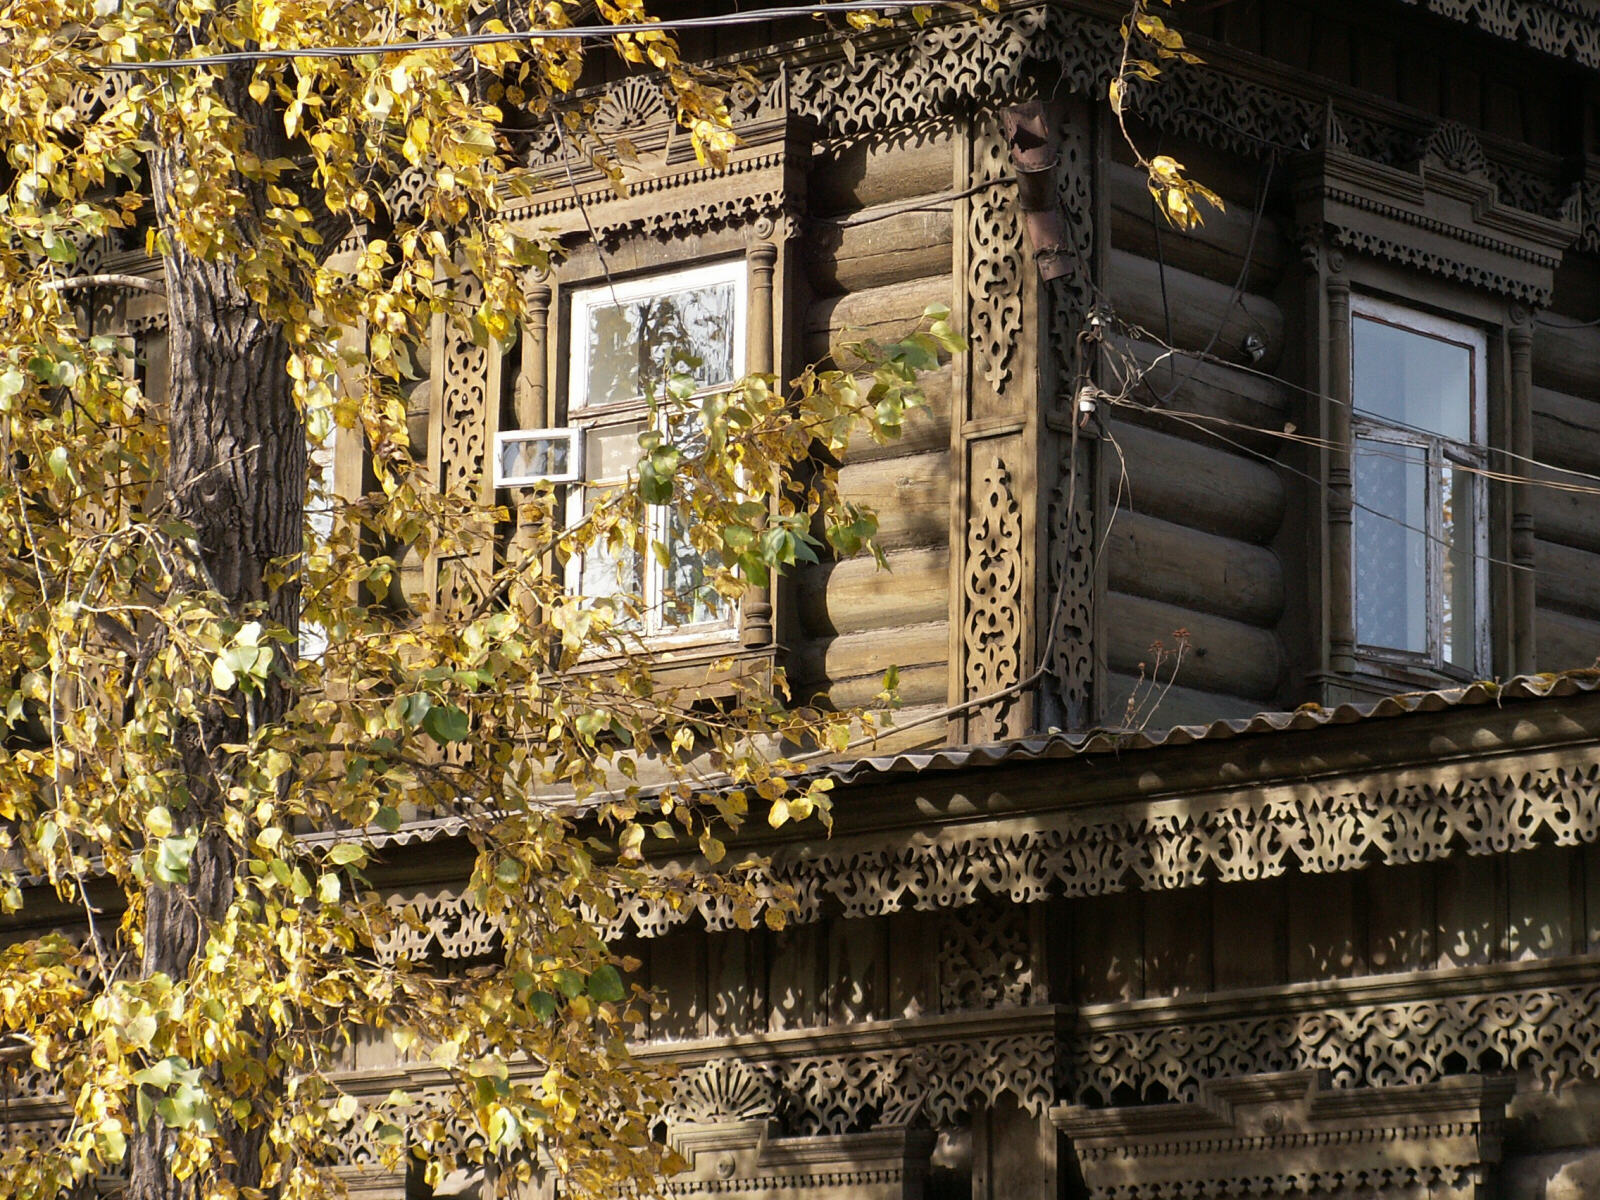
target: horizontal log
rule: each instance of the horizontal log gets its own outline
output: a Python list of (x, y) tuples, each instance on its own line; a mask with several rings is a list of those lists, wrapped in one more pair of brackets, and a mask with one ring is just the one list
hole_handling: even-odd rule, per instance
[(1539, 608), (1553, 607), (1574, 614), (1600, 616), (1600, 554), (1550, 541), (1535, 540), (1535, 593)]
[[(1271, 539), (1282, 522), (1285, 506), (1285, 489), (1280, 475), (1269, 465), (1224, 449), (1113, 420), (1110, 429), (1126, 460), (1127, 474), (1120, 506), (1208, 532), (1249, 542), (1264, 543)], [(1114, 449), (1104, 451), (1115, 494), (1117, 472), (1122, 464)]]
[(1549, 609), (1539, 609), (1535, 615), (1535, 650), (1538, 669), (1542, 671), (1558, 671), (1593, 667), (1600, 659), (1600, 622)]
[(879, 522), (879, 543), (886, 551), (912, 545), (947, 544), (949, 536), (951, 472), (947, 450), (860, 463), (847, 463), (839, 472), (839, 489), (845, 498), (868, 505), (876, 511)]
[(952, 216), (948, 201), (914, 211), (899, 211), (906, 201), (853, 213), (849, 220), (862, 222), (838, 227), (819, 219), (808, 228), (804, 254), (809, 281), (817, 295), (832, 295), (874, 288), (941, 274), (948, 276), (952, 269)]
[(1220, 212), (1206, 206), (1203, 223), (1188, 232), (1175, 229), (1156, 213), (1143, 169), (1114, 162), (1108, 169), (1111, 206), (1111, 234), (1113, 246), (1153, 259), (1163, 254), (1168, 264), (1233, 286), (1239, 276), (1250, 241), (1251, 225), (1257, 223), (1248, 286), (1267, 291), (1280, 280), (1291, 251), (1276, 219), (1265, 214), (1255, 223), (1255, 212), (1247, 205), (1230, 205)]
[(1239, 697), (1218, 694), (1180, 686), (1164, 687), (1166, 675), (1160, 684), (1153, 685), (1148, 678), (1141, 682), (1137, 675), (1107, 671), (1105, 688), (1106, 708), (1102, 723), (1111, 728), (1123, 727), (1129, 724), (1150, 731), (1162, 730), (1178, 725), (1206, 725), (1214, 721), (1247, 718), (1262, 711), (1262, 706)]
[(837, 706), (865, 703), (881, 689), (884, 675), (891, 666), (899, 670), (903, 703), (930, 702), (946, 694), (942, 685), (933, 693), (934, 679), (947, 680), (949, 653), (947, 622), (940, 620), (887, 631), (879, 629), (803, 641), (793, 648), (787, 664), (787, 674), (798, 695), (805, 697), (825, 688)]
[(862, 556), (842, 561), (809, 565), (796, 576), (796, 603), (804, 631), (813, 638), (876, 629), (883, 630), (947, 618), (950, 562), (947, 545), (901, 550), (888, 555), (889, 570), (880, 569), (871, 557)]
[(1535, 326), (1533, 346), (1533, 379), (1536, 385), (1578, 396), (1600, 396), (1600, 327), (1568, 328), (1541, 323)]
[(1251, 362), (1243, 347), (1250, 334), (1262, 340), (1264, 355), (1251, 365), (1268, 372), (1275, 370), (1284, 344), (1284, 319), (1276, 302), (1251, 292), (1235, 296), (1231, 286), (1170, 265), (1163, 271), (1154, 259), (1115, 249), (1109, 254), (1107, 289), (1120, 316), (1148, 330), (1153, 335), (1166, 340), (1169, 317), (1172, 344), (1185, 350), (1202, 351), (1210, 344), (1210, 354), (1226, 361)]
[[(902, 707), (880, 715), (876, 739), (851, 752), (850, 758), (885, 756), (916, 748), (937, 745), (946, 741), (949, 722), (940, 715), (947, 706), (947, 696), (941, 693), (938, 699), (930, 703), (907, 703), (904, 698), (906, 688), (902, 685)], [(867, 737), (864, 729), (857, 737)]]
[[(949, 682), (949, 667), (947, 662), (899, 668), (899, 696), (903, 706), (941, 705), (947, 702)], [(819, 695), (829, 704), (838, 709), (871, 706), (882, 689), (883, 677), (881, 673), (835, 681), (822, 687)]]
[[(1600, 496), (1560, 490), (1552, 487), (1535, 486), (1528, 489), (1536, 532), (1539, 539), (1600, 554)], [(1534, 472), (1550, 480), (1562, 480), (1560, 474)]]
[(952, 125), (901, 132), (852, 145), (834, 155), (823, 155), (813, 159), (808, 179), (810, 207), (814, 213), (833, 215), (870, 206), (932, 194), (950, 192), (954, 187), (955, 151)]
[[(1533, 457), (1547, 463), (1572, 470), (1600, 472), (1600, 387), (1594, 391), (1594, 399), (1536, 386), (1533, 396)], [(1528, 464), (1512, 463), (1508, 469), (1524, 474)]]
[(918, 327), (928, 306), (935, 304), (951, 307), (954, 293), (952, 279), (947, 273), (822, 300), (813, 304), (808, 312), (805, 328), (804, 351), (808, 363), (836, 356), (844, 344), (871, 339), (884, 342), (901, 338)]
[(1222, 436), (1276, 456), (1287, 444), (1281, 434), (1291, 408), (1291, 390), (1285, 384), (1241, 367), (1175, 355), (1164, 356), (1161, 348), (1147, 341), (1117, 337), (1108, 340), (1108, 387), (1116, 392), (1119, 379), (1135, 383), (1142, 375), (1145, 386), (1133, 388), (1127, 397), (1136, 405), (1159, 406), (1176, 415), (1167, 416), (1127, 406), (1118, 410), (1119, 418), (1186, 437), (1204, 437), (1188, 423), (1197, 421)]
[[(954, 376), (952, 364), (946, 363), (938, 369), (923, 373), (919, 380), (926, 404), (906, 414), (900, 436), (880, 444), (859, 431), (850, 443), (844, 457), (853, 464), (948, 449), (950, 442), (950, 425)], [(865, 392), (872, 385), (869, 378), (858, 381)]]
[(1277, 555), (1270, 549), (1202, 532), (1140, 513), (1119, 512), (1113, 521), (1107, 539), (1110, 586), (1116, 591), (1263, 626), (1273, 626), (1282, 614), (1284, 602), (1283, 569)]
[(1283, 658), (1276, 633), (1255, 626), (1145, 598), (1110, 591), (1105, 594), (1103, 627), (1106, 631), (1106, 659), (1109, 670), (1137, 675), (1140, 663), (1145, 663), (1147, 676), (1158, 669), (1153, 645), (1159, 641), (1166, 649), (1167, 659), (1160, 664), (1158, 677), (1164, 681), (1172, 678), (1175, 631), (1188, 630), (1190, 647), (1177, 668), (1176, 683), (1184, 687), (1238, 697), (1250, 701), (1270, 701), (1279, 686)]

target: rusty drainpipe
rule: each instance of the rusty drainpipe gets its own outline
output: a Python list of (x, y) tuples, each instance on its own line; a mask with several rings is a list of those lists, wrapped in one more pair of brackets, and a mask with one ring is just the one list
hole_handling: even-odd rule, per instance
[(1060, 159), (1060, 142), (1047, 110), (1041, 101), (1034, 100), (1005, 109), (1002, 113), (1002, 126), (1018, 178), (1018, 194), (1026, 231), (1041, 278), (1047, 282), (1068, 275), (1072, 268), (1068, 254), (1063, 222), (1055, 192), (1055, 175)]

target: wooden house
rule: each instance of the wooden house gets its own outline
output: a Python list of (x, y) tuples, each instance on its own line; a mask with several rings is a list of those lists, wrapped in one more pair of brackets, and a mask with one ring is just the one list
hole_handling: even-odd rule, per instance
[[(1587, 0), (1192, 0), (1178, 18), (1202, 63), (1174, 66), (1133, 98), (1127, 128), (1144, 154), (1175, 158), (1227, 203), (1187, 233), (1162, 221), (1107, 100), (1124, 9), (1100, 0), (1058, 0), (844, 36), (809, 20), (731, 27), (685, 45), (758, 81), (734, 94), (741, 145), (721, 172), (698, 164), (648, 79), (593, 80), (594, 130), (638, 147), (625, 197), (552, 135), (529, 138), (551, 181), (517, 218), (561, 235), (569, 255), (529, 289), (530, 317), (514, 357), (441, 331), (413, 421), (440, 479), (494, 488), (498, 449), (537, 429), (585, 447), (571, 492), (607, 478), (642, 415), (606, 390), (608, 319), (660, 303), (724, 314), (704, 337), (707, 372), (793, 371), (855, 337), (897, 337), (932, 304), (948, 305), (970, 346), (927, 379), (928, 405), (896, 443), (854, 447), (841, 468), (846, 492), (877, 507), (890, 574), (856, 559), (803, 567), (732, 613), (709, 610), (659, 630), (663, 656), (688, 666), (733, 654), (783, 666), (796, 694), (857, 705), (899, 669), (897, 729), (834, 765), (836, 824), (750, 838), (800, 896), (800, 919), (782, 932), (739, 932), (719, 913), (630, 908), (624, 932), (665, 1002), (642, 1052), (681, 1066), (669, 1134), (692, 1163), (667, 1189), (681, 1196), (939, 1200), (1281, 1196), (1566, 1200), (1600, 1195), (1600, 206), (1600, 12)], [(494, 934), (459, 895), (465, 853), (447, 824), (393, 834), (394, 893), (427, 915), (431, 954), (471, 958)], [(452, 562), (417, 563), (409, 587), (448, 594)], [(374, 1060), (351, 1083), (387, 1093), (396, 1068)], [(365, 1173), (355, 1183), (373, 1197), (405, 1194), (401, 1180)]]

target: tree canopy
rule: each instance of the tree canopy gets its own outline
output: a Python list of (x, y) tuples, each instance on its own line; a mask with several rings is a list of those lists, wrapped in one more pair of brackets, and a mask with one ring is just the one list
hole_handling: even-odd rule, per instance
[[(605, 932), (622, 893), (655, 892), (687, 901), (715, 890), (742, 920), (754, 920), (748, 869), (725, 860), (721, 837), (748, 817), (777, 824), (826, 809), (826, 782), (793, 773), (786, 751), (845, 744), (852, 717), (787, 706), (775, 680), (729, 670), (713, 701), (655, 670), (626, 578), (603, 604), (570, 594), (565, 564), (586, 553), (622, 558), (660, 553), (649, 506), (673, 510), (724, 605), (809, 555), (870, 550), (873, 516), (840, 498), (830, 464), (851, 434), (890, 438), (919, 399), (915, 372), (959, 344), (938, 312), (924, 333), (790, 381), (760, 375), (702, 394), (679, 362), (654, 381), (656, 412), (627, 481), (574, 523), (549, 485), (517, 493), (518, 544), (472, 577), (469, 604), (408, 603), (397, 593), (401, 559), (483, 545), (512, 514), (428, 476), (408, 438), (404, 395), (433, 321), (501, 350), (517, 339), (529, 272), (547, 268), (555, 248), (505, 217), (508, 201), (541, 185), (519, 158), (518, 130), (552, 120), (577, 143), (584, 115), (566, 100), (595, 52), (662, 78), (698, 153), (713, 163), (731, 147), (724, 82), (681, 63), (672, 33), (648, 29), (589, 40), (530, 37), (315, 56), (297, 51), (649, 20), (636, 0), (509, 9), (473, 1), (0, 0), (0, 691), (7, 940), (0, 962), (0, 1047), (13, 1080), (54, 1099), (59, 1121), (0, 1141), (0, 1196), (63, 1196), (99, 1173), (127, 1173), (130, 1196), (322, 1196), (333, 1185), (331, 1148), (352, 1130), (396, 1160), (413, 1154), (432, 1180), (469, 1159), (544, 1165), (574, 1198), (649, 1186), (666, 1154), (649, 1130), (661, 1083), (630, 1064), (625, 1040), (645, 1009)], [(461, 822), (477, 853), (467, 895), (503, 930), (498, 951), (470, 969), (447, 971), (393, 950), (415, 913), (391, 910), (373, 879), (372, 833), (446, 815)], [(340, 1084), (355, 1033), (370, 1031), (449, 1084), (358, 1102)], [(373, 486), (363, 495), (333, 496), (307, 462), (334, 432), (361, 441)], [(116, 317), (129, 293), (159, 295), (166, 361)], [(694, 846), (715, 870), (679, 878), (644, 868), (654, 843)], [(105, 245), (148, 257), (149, 270), (104, 269)]]

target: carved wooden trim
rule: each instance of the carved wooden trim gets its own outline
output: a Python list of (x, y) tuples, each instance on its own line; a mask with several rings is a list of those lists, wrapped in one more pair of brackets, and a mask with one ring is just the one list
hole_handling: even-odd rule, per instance
[(1502, 203), (1497, 185), (1488, 177), (1487, 162), (1474, 136), (1461, 125), (1447, 123), (1435, 128), (1416, 167), (1392, 166), (1333, 145), (1300, 169), (1295, 195), (1301, 239), (1325, 240), (1334, 247), (1378, 257), (1539, 306), (1548, 302), (1563, 251), (1579, 236), (1572, 214), (1546, 217)]
[(1070, 1137), (1090, 1195), (1105, 1200), (1151, 1200), (1168, 1197), (1229, 1197), (1243, 1195), (1473, 1196), (1500, 1157), (1508, 1104), (1516, 1083), (1510, 1078), (1459, 1077), (1426, 1085), (1347, 1090), (1331, 1089), (1315, 1072), (1290, 1072), (1203, 1083), (1194, 1101), (1126, 1109), (1057, 1108), (1051, 1113), (1055, 1126)]
[(1521, 1070), (1548, 1088), (1581, 1078), (1600, 1079), (1600, 1024), (1592, 1019), (1600, 998), (1592, 962), (1572, 959), (1566, 964), (1448, 970), (1269, 991), (1206, 994), (1205, 999), (1091, 1006), (1081, 1009), (1065, 1062), (1073, 1100), (1087, 1104), (1199, 1098), (1207, 1080), (1282, 1071), (1320, 1071), (1340, 1088), (1425, 1084), (1462, 1072)]
[[(1437, 766), (1422, 774), (1404, 771), (1297, 785), (1267, 786), (1240, 792), (1104, 805), (1031, 817), (1014, 825), (998, 822), (854, 842), (834, 841), (809, 850), (780, 850), (773, 855), (772, 879), (795, 890), (801, 921), (814, 920), (830, 910), (854, 919), (901, 911), (962, 907), (990, 895), (1022, 903), (1056, 894), (1068, 896), (1163, 890), (1274, 877), (1290, 871), (1322, 874), (1472, 855), (1522, 852), (1541, 844), (1576, 845), (1600, 838), (1600, 762), (1592, 749), (1555, 751), (1522, 760)], [(712, 928), (732, 928), (730, 916), (710, 908), (680, 910), (653, 900), (620, 896), (617, 926), (655, 937), (697, 915)]]
[[(1600, 749), (1573, 747), (1505, 760), (1436, 765), (1423, 772), (1403, 770), (1296, 784), (1261, 785), (1243, 791), (1118, 801), (1000, 821), (780, 848), (771, 855), (770, 880), (795, 892), (798, 921), (814, 921), (830, 911), (851, 920), (910, 910), (929, 911), (966, 907), (990, 896), (1026, 904), (1052, 895), (1083, 896), (1192, 887), (1210, 881), (1229, 883), (1275, 877), (1293, 871), (1324, 874), (1474, 855), (1517, 853), (1542, 845), (1574, 846), (1600, 839)], [(416, 904), (426, 932), (397, 934), (408, 953), (460, 958), (479, 953), (485, 920), (451, 889), (398, 897)], [(621, 894), (611, 932), (655, 937), (694, 919), (713, 929), (737, 928), (730, 906), (710, 901), (679, 907), (663, 897)]]
[(967, 249), (966, 262), (967, 333), (973, 365), (992, 390), (1000, 392), (1010, 382), (1023, 322), (1021, 289), (1025, 263), (1023, 231), (1014, 184), (1010, 184), (1010, 149), (996, 118), (986, 114), (975, 118), (969, 144), (968, 187), (978, 187), (967, 207)]
[(840, 1135), (783, 1137), (774, 1122), (758, 1119), (718, 1120), (713, 1123), (670, 1127), (668, 1140), (689, 1162), (687, 1170), (660, 1185), (664, 1196), (764, 1192), (835, 1195), (846, 1194), (866, 1200), (889, 1200), (893, 1197), (921, 1195), (921, 1182), (927, 1174), (934, 1136), (929, 1130), (895, 1129)]
[[(965, 686), (968, 698), (988, 695), (1020, 681), (1022, 669), (1022, 516), (1007, 463), (994, 452), (972, 485), (966, 541), (964, 592), (966, 600), (964, 627)], [(1015, 702), (1005, 701), (987, 708), (969, 718), (969, 740), (988, 741), (1004, 735), (1006, 714)]]

